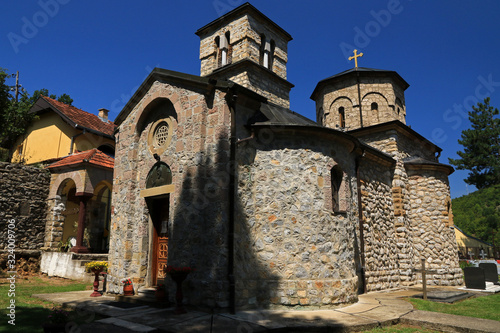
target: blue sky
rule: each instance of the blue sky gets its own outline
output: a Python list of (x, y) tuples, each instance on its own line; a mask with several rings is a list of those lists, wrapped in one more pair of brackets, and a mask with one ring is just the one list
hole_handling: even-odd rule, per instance
[[(291, 34), (294, 39), (289, 43), (288, 80), (295, 85), (291, 93), (291, 109), (315, 120), (314, 102), (309, 98), (318, 81), (355, 66), (346, 59), (347, 49), (355, 48), (364, 53), (358, 66), (397, 71), (411, 86), (406, 90), (407, 124), (443, 149), (440, 161), (446, 163), (462, 148), (457, 142), (462, 130), (469, 127), (466, 111), (474, 104), (487, 96), (491, 97), (491, 104), (500, 108), (500, 29), (498, 25), (500, 1), (426, 0), (340, 1), (273, 1), (256, 0), (250, 2), (257, 8)], [(20, 71), (20, 83), (31, 93), (36, 89), (47, 88), (53, 94), (68, 93), (74, 100), (73, 105), (92, 113), (103, 107), (110, 110), (110, 119), (114, 118), (153, 68), (158, 67), (199, 75), (199, 38), (194, 34), (196, 30), (244, 2), (239, 0), (177, 1), (112, 1), (42, 0), (38, 1), (10, 1), (2, 3), (2, 19), (0, 23), (0, 66), (12, 73)], [(456, 171), (450, 178), (452, 198), (476, 190), (462, 182), (468, 172)]]

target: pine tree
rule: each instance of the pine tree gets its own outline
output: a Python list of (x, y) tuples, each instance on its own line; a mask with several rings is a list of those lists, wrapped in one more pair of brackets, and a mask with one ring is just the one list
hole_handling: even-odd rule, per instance
[(489, 105), (490, 97), (484, 99), (484, 103), (478, 103), (477, 106), (472, 106), (473, 111), (469, 111), (469, 118), (472, 128), (462, 131), (461, 140), (457, 141), (464, 147), (463, 151), (456, 152), (462, 159), (449, 159), (450, 164), (454, 165), (459, 170), (469, 170), (468, 178), (464, 179), (467, 184), (475, 185), (479, 189), (485, 188), (496, 184), (500, 184), (500, 127), (499, 110)]

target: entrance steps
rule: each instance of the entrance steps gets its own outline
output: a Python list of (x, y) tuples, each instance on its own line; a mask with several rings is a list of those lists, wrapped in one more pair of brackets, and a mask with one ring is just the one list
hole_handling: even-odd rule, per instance
[(115, 301), (133, 303), (148, 305), (148, 306), (164, 308), (171, 307), (172, 305), (168, 300), (168, 296), (163, 300), (157, 300), (156, 295), (156, 289), (153, 287), (140, 287), (135, 295), (131, 296), (125, 296), (121, 295), (115, 296)]

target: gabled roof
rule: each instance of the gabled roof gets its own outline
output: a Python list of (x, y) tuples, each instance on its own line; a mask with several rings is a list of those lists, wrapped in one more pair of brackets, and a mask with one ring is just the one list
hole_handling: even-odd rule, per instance
[(356, 67), (358, 68), (353, 68), (334, 75), (319, 81), (313, 92), (310, 97), (312, 100), (316, 100), (316, 96), (321, 88), (325, 85), (334, 83), (341, 80), (345, 80), (346, 78), (351, 76), (354, 77), (358, 75), (361, 77), (385, 77), (392, 78), (402, 86), (403, 90), (405, 90), (410, 86), (396, 71), (376, 69), (372, 68)]
[(80, 129), (84, 129), (98, 135), (110, 138), (114, 138), (114, 131), (116, 127), (114, 123), (110, 121), (106, 122), (102, 120), (96, 115), (66, 104), (45, 96), (40, 96), (29, 112), (38, 113), (50, 110), (55, 112), (71, 126)]
[(92, 165), (106, 168), (113, 169), (114, 165), (114, 158), (111, 157), (105, 154), (96, 148), (93, 149), (73, 154), (63, 158), (60, 160), (47, 166), (48, 169), (53, 169), (58, 168), (78, 165), (83, 164), (88, 164)]

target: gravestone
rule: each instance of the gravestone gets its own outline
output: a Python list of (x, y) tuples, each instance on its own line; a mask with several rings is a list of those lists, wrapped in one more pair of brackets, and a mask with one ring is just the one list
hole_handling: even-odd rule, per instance
[(478, 267), (465, 267), (464, 270), (464, 278), (466, 286), (469, 289), (486, 289), (486, 287), (485, 274), (483, 269)]
[(484, 269), (485, 281), (490, 282), (492, 282), (497, 285), (499, 284), (498, 276), (497, 265), (493, 263), (480, 263), (478, 268)]
[[(473, 294), (461, 291), (438, 290), (435, 290), (427, 293), (427, 298), (429, 301), (447, 303), (453, 303), (473, 296)], [(411, 297), (415, 298), (419, 298), (424, 299), (424, 294), (418, 294)]]

